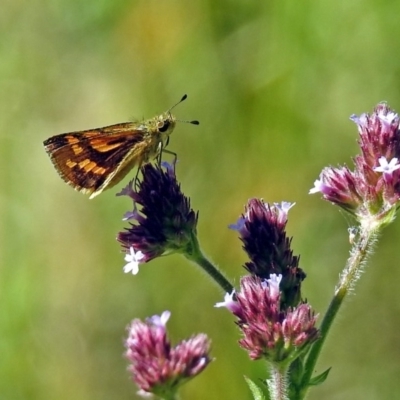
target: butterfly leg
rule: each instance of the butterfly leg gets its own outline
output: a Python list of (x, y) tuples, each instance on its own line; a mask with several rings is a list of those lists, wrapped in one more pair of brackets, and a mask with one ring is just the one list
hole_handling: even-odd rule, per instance
[(133, 187), (135, 192), (138, 192), (140, 188), (140, 184), (138, 176), (141, 170), (143, 164), (141, 162), (138, 166), (138, 167), (134, 180)]
[(172, 165), (175, 171), (175, 167), (177, 162), (177, 154), (174, 152), (165, 149), (161, 149), (163, 150), (160, 153), (159, 163), (161, 166), (161, 155), (162, 153), (166, 153), (172, 155), (173, 157)]

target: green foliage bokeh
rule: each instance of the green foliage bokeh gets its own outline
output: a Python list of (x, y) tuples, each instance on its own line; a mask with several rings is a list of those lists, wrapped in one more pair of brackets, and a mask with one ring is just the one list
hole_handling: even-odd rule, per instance
[[(247, 259), (235, 234), (226, 227), (237, 219), (249, 197), (261, 197), (268, 201), (294, 201), (298, 204), (290, 212), (288, 234), (293, 237), (293, 252), (301, 255), (301, 266), (308, 274), (302, 293), (320, 314), (324, 312), (348, 253), (347, 220), (334, 207), (307, 193), (324, 165), (349, 164), (356, 151), (357, 128), (347, 117), (369, 111), (382, 99), (400, 112), (399, 3), (392, 1), (259, 1), (229, 0), (215, 1), (153, 0), (131, 1), (3, 0), (0, 21), (0, 174), (2, 185), (0, 200), (0, 400), (134, 399), (136, 390), (126, 371), (123, 342), (128, 321), (171, 310), (170, 333), (175, 342), (197, 332), (206, 332), (213, 341), (214, 363), (198, 378), (183, 388), (182, 399), (251, 399), (243, 374), (256, 381), (265, 376), (264, 363), (249, 361), (245, 352), (237, 347), (238, 332), (229, 313), (212, 307), (224, 294), (198, 270), (176, 254), (142, 266), (138, 276), (125, 275), (122, 271), (124, 260), (114, 236), (126, 225), (120, 219), (132, 204), (114, 195), (128, 180), (91, 201), (61, 182), (43, 149), (44, 139), (59, 133), (93, 128), (138, 118), (148, 118), (169, 108), (187, 92), (189, 99), (173, 111), (180, 120), (200, 119), (200, 127), (179, 123), (168, 146), (180, 156), (176, 174), (196, 210), (200, 210), (199, 237), (204, 250), (237, 284), (244, 271), (241, 267)], [(398, 331), (400, 324), (398, 284), (400, 257), (396, 250), (400, 235), (397, 222), (387, 229), (368, 268), (334, 328), (318, 367), (318, 372), (333, 367), (327, 382), (311, 391), (310, 399), (391, 399), (400, 389)]]

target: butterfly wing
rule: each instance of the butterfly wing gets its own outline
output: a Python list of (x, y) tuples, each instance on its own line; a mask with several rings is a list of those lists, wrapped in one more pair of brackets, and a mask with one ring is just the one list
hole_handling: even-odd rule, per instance
[(142, 164), (143, 150), (145, 143), (146, 131), (131, 122), (127, 122), (91, 130), (63, 134), (52, 137), (44, 142), (45, 148), (62, 179), (77, 190), (87, 194), (91, 194), (90, 199), (99, 194), (107, 187), (111, 187), (120, 181), (129, 171), (133, 166)]

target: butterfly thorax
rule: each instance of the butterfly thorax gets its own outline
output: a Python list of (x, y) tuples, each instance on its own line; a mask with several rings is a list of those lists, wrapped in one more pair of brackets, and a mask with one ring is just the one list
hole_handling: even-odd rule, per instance
[(137, 161), (137, 165), (142, 165), (150, 161), (154, 158), (168, 145), (169, 137), (175, 127), (176, 123), (175, 117), (169, 113), (165, 113), (156, 117), (142, 122), (137, 130), (142, 132), (142, 142), (137, 144), (138, 153)]

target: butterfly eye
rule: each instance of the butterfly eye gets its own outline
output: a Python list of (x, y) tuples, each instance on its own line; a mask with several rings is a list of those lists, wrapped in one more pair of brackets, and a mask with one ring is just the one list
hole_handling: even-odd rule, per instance
[(170, 123), (167, 119), (166, 121), (163, 121), (163, 125), (160, 125), (158, 128), (159, 132), (162, 132), (163, 133), (167, 131), (170, 125)]

